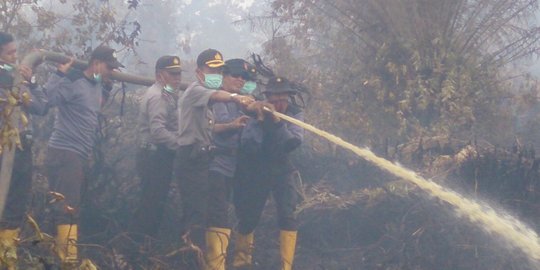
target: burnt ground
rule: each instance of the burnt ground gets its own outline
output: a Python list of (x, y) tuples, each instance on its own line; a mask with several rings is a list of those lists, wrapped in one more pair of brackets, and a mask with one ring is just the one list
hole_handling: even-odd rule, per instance
[[(305, 198), (299, 209), (300, 228), (294, 269), (453, 269), (534, 269), (520, 251), (512, 249), (495, 236), (490, 236), (480, 227), (456, 216), (451, 206), (432, 198), (415, 187), (380, 170), (340, 149), (332, 155), (318, 155), (305, 148), (298, 154), (299, 169), (303, 172)], [(539, 205), (537, 193), (539, 176), (538, 167), (539, 161), (530, 150), (514, 148), (505, 149), (460, 142), (445, 150), (422, 141), (423, 147), (417, 141), (400, 147), (391, 154), (380, 152), (390, 158), (395, 158), (398, 151), (401, 162), (470, 197), (483, 200), (496, 207), (505, 209), (537, 229)], [(81, 244), (83, 256), (90, 257), (102, 269), (195, 269), (197, 253), (192, 250), (181, 250), (178, 226), (182, 214), (177, 210), (180, 203), (176, 185), (171, 189), (170, 206), (167, 210), (159, 239), (146, 242), (144, 246), (136, 246), (124, 229), (136, 200), (137, 184), (112, 183), (87, 187), (87, 201), (83, 213)], [(279, 243), (273, 201), (269, 202), (256, 233), (255, 269), (279, 269)], [(46, 243), (24, 241), (22, 246), (25, 269), (44, 269), (44, 262), (54, 261)], [(51, 231), (48, 218), (47, 197), (39, 187), (45, 179), (38, 177), (32, 212), (45, 232)], [(32, 237), (33, 231), (26, 226), (25, 236)]]

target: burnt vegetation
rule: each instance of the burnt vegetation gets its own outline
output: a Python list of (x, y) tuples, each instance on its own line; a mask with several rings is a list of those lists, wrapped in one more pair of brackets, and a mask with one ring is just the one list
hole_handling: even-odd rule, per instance
[[(255, 31), (266, 35), (263, 57), (273, 63), (278, 74), (290, 74), (293, 79), (310, 87), (310, 98), (306, 108), (306, 121), (360, 145), (367, 145), (379, 155), (402, 164), (437, 182), (517, 216), (536, 231), (540, 230), (540, 189), (539, 124), (536, 80), (521, 69), (526, 58), (537, 55), (540, 33), (533, 20), (539, 3), (532, 0), (480, 0), (476, 1), (414, 0), (406, 1), (354, 0), (273, 0), (267, 15), (247, 17), (242, 23), (250, 23)], [(301, 226), (294, 269), (502, 269), (533, 269), (524, 255), (487, 234), (478, 226), (456, 216), (451, 206), (430, 197), (412, 185), (379, 170), (373, 166), (313, 135), (307, 135), (306, 142), (296, 154), (296, 162), (303, 176), (305, 196), (299, 210)], [(134, 253), (125, 252), (134, 244), (124, 230), (138, 199), (139, 188), (134, 159), (136, 135), (137, 89), (129, 86), (126, 95), (116, 86), (102, 114), (102, 128), (83, 198), (81, 229), (81, 253), (90, 258), (102, 269), (194, 269), (200, 253), (180, 246), (178, 226), (181, 216), (178, 186), (172, 185), (163, 226), (158, 239), (151, 239)], [(98, 44), (89, 44), (89, 36), (101, 43), (116, 44), (136, 58), (139, 44), (138, 36), (146, 25), (130, 14), (145, 1), (97, 1), (52, 1), (71, 15), (26, 0), (0, 0), (0, 29), (11, 32), (21, 41), (21, 51), (43, 48), (82, 56)], [(35, 177), (31, 214), (45, 232), (52, 231), (49, 218), (50, 197), (46, 194), (47, 180), (43, 175), (43, 159), (54, 116), (35, 120)], [(258, 269), (276, 269), (279, 265), (274, 214), (269, 206), (256, 233), (255, 259)], [(55, 269), (47, 239), (38, 239), (32, 226), (25, 226), (20, 263), (24, 269)]]

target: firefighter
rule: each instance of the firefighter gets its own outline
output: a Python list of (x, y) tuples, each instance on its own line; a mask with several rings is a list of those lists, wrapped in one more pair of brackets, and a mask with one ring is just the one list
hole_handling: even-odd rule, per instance
[[(299, 202), (301, 183), (299, 174), (289, 157), (291, 152), (300, 146), (303, 139), (303, 129), (295, 125), (281, 121), (276, 117), (266, 117), (261, 121), (257, 119), (250, 119), (242, 132), (239, 157), (234, 190), (234, 204), (238, 222), (238, 234), (236, 239), (233, 266), (238, 269), (252, 268), (252, 253), (254, 241), (254, 232), (269, 195), (271, 194), (276, 202), (278, 223), (280, 230), (280, 249), (282, 270), (292, 270), (297, 234), (296, 207)], [(300, 107), (291, 103), (291, 96), (296, 93), (288, 80), (281, 77), (273, 77), (269, 81), (263, 93), (267, 102), (278, 112), (286, 114), (299, 120), (303, 120), (303, 113)]]
[(52, 135), (49, 140), (47, 154), (45, 161), (50, 189), (63, 195), (64, 199), (57, 202), (53, 211), (54, 221), (57, 226), (55, 251), (63, 265), (75, 265), (78, 261), (77, 247), (79, 214), (79, 209), (81, 197), (81, 187), (85, 179), (85, 171), (88, 166), (89, 158), (96, 141), (99, 126), (98, 117), (105, 94), (111, 89), (106, 89), (104, 82), (108, 82), (113, 70), (124, 66), (116, 59), (115, 49), (105, 46), (99, 46), (92, 52), (88, 67), (83, 71), (72, 69), (73, 59), (66, 63), (59, 65), (58, 70), (50, 76), (47, 82), (43, 87), (48, 100), (47, 108), (58, 107), (58, 112), (55, 119)]
[[(16, 268), (17, 257), (16, 250), (16, 241), (19, 237), (20, 227), (23, 222), (29, 199), (31, 192), (33, 161), (32, 160), (32, 129), (31, 122), (26, 122), (31, 119), (29, 114), (44, 115), (46, 112), (46, 99), (43, 92), (35, 83), (35, 78), (32, 74), (31, 68), (21, 65), (17, 67), (15, 65), (17, 61), (17, 47), (14, 39), (12, 35), (4, 32), (0, 32), (0, 97), (6, 99), (12, 92), (15, 74), (19, 72), (24, 80), (21, 85), (17, 85), (18, 91), (18, 97), (23, 115), (21, 115), (17, 128), (19, 132), (20, 143), (21, 148), (15, 149), (14, 164), (12, 170), (10, 185), (3, 214), (0, 220), (0, 255), (0, 268), (5, 266), (10, 270)], [(0, 103), (0, 113), (9, 107), (4, 104)], [(25, 101), (25, 94), (28, 94), (30, 98)], [(9, 127), (0, 125), (3, 129)]]
[(178, 147), (178, 119), (177, 104), (182, 74), (181, 62), (179, 56), (162, 56), (157, 61), (155, 67), (156, 82), (143, 94), (139, 107), (138, 131), (139, 137), (137, 157), (137, 167), (141, 182), (141, 200), (130, 226), (130, 232), (135, 233), (137, 238), (148, 236), (156, 238), (163, 214), (172, 176), (175, 153)]

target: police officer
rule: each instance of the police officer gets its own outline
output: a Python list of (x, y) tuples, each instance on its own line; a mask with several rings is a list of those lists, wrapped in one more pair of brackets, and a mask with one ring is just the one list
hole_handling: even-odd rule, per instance
[(53, 131), (48, 144), (48, 150), (45, 162), (46, 164), (50, 189), (64, 195), (65, 199), (58, 202), (54, 210), (54, 216), (57, 227), (56, 244), (56, 252), (63, 265), (73, 265), (78, 261), (77, 248), (76, 244), (78, 237), (79, 209), (82, 183), (85, 179), (85, 170), (88, 165), (88, 159), (95, 144), (98, 128), (98, 115), (100, 111), (105, 90), (103, 85), (103, 81), (108, 81), (113, 70), (123, 66), (116, 58), (115, 50), (106, 46), (99, 46), (92, 52), (88, 67), (83, 71), (72, 69), (73, 59), (67, 63), (59, 65), (57, 72), (51, 75), (44, 87), (48, 100), (47, 107), (57, 107), (58, 111), (54, 124)]
[[(229, 220), (230, 193), (232, 190), (232, 180), (234, 176), (236, 167), (237, 153), (241, 131), (249, 118), (243, 111), (241, 106), (234, 102), (229, 101), (225, 102), (214, 102), (212, 106), (212, 110), (215, 117), (215, 123), (213, 131), (213, 136), (214, 144), (216, 148), (210, 166), (209, 173), (208, 220), (206, 236), (206, 244), (207, 250), (206, 257), (206, 261), (210, 269), (224, 269), (226, 254), (231, 226)], [(250, 78), (249, 65), (244, 59), (232, 59), (226, 61), (223, 70), (223, 90), (233, 94), (237, 94), (243, 91), (244, 85)]]
[[(196, 245), (202, 246), (206, 226), (209, 176), (209, 165), (212, 151), (214, 147), (212, 137), (212, 131), (214, 127), (214, 116), (211, 105), (216, 102), (233, 102), (242, 107), (249, 105), (254, 100), (250, 97), (221, 90), (223, 77), (222, 73), (224, 64), (222, 55), (218, 50), (208, 49), (199, 54), (197, 58), (196, 81), (189, 86), (179, 99), (178, 103), (179, 113), (179, 147), (176, 160), (176, 174), (179, 180), (183, 209), (183, 215), (182, 230), (183, 238), (187, 241), (193, 240)], [(228, 238), (229, 231), (219, 232)]]
[[(0, 264), (0, 268), (6, 266), (9, 270), (14, 269), (17, 261), (16, 252), (16, 239), (19, 238), (19, 228), (23, 221), (29, 197), (31, 193), (32, 175), (33, 164), (31, 147), (32, 145), (32, 130), (31, 123), (26, 121), (31, 118), (27, 113), (41, 115), (46, 113), (45, 105), (46, 101), (44, 94), (33, 82), (32, 70), (28, 67), (22, 65), (15, 67), (17, 59), (17, 47), (12, 35), (4, 32), (0, 32), (0, 97), (7, 100), (8, 95), (16, 94), (20, 103), (23, 114), (17, 126), (13, 127), (9, 127), (0, 122), (1, 129), (10, 128), (16, 128), (19, 130), (20, 146), (22, 147), (15, 150), (14, 162), (9, 189), (4, 212), (0, 220)], [(22, 85), (18, 85), (18, 93), (12, 91), (16, 72), (19, 72), (25, 80)], [(10, 106), (4, 103), (0, 103), (0, 113), (4, 113), (4, 110), (10, 110)]]
[(139, 148), (137, 155), (137, 167), (141, 182), (141, 200), (130, 226), (130, 231), (140, 236), (145, 235), (156, 238), (162, 218), (172, 176), (175, 153), (178, 147), (178, 117), (177, 104), (182, 72), (180, 57), (174, 56), (162, 56), (157, 61), (155, 67), (156, 82), (143, 94), (140, 105), (138, 122)]
[[(280, 236), (280, 251), (283, 270), (292, 270), (296, 242), (297, 226), (295, 211), (299, 200), (299, 190), (300, 180), (298, 172), (289, 158), (289, 154), (299, 146), (303, 139), (303, 129), (295, 125), (281, 121), (275, 117), (266, 117), (262, 122), (251, 118), (242, 132), (240, 150), (234, 190), (234, 204), (238, 222), (238, 234), (233, 264), (237, 268), (249, 268), (252, 264), (252, 251), (254, 240), (254, 231), (258, 223), (268, 197), (271, 192), (276, 203)], [(267, 102), (273, 105), (276, 111), (303, 121), (303, 113), (301, 109), (292, 103), (290, 98), (295, 92), (288, 80), (281, 77), (274, 77), (269, 80), (264, 93)]]

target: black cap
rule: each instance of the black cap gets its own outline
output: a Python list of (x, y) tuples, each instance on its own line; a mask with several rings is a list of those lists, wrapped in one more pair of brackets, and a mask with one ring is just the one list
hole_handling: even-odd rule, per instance
[(269, 94), (294, 93), (298, 92), (294, 89), (293, 89), (291, 84), (290, 81), (285, 78), (281, 77), (271, 77), (267, 83), (265, 91), (262, 93)]
[(247, 63), (247, 68), (249, 76), (249, 78), (248, 80), (252, 81), (256, 81), (257, 77), (257, 70), (255, 66), (249, 63)]
[(207, 49), (199, 54), (197, 58), (197, 66), (200, 68), (206, 66), (212, 68), (216, 68), (224, 66), (224, 63), (222, 54), (218, 51), (214, 49)]
[(235, 77), (237, 76), (241, 76), (244, 80), (248, 80), (250, 79), (249, 68), (249, 63), (242, 59), (231, 59), (226, 61), (225, 60), (225, 65), (223, 71), (223, 75), (227, 75)]
[(177, 56), (173, 56), (167, 55), (159, 58), (156, 63), (155, 70), (157, 71), (162, 70), (166, 70), (172, 72), (180, 72), (182, 71), (180, 58)]
[(99, 60), (104, 62), (112, 68), (115, 69), (115, 68), (124, 67), (121, 63), (117, 60), (115, 50), (107, 46), (102, 45), (98, 47), (92, 52), (91, 56), (91, 60)]
[[(0, 47), (4, 46), (5, 45), (14, 41), (14, 39), (13, 35), (9, 34), (10, 33), (0, 31)], [(1, 48), (0, 49), (1, 51)]]

